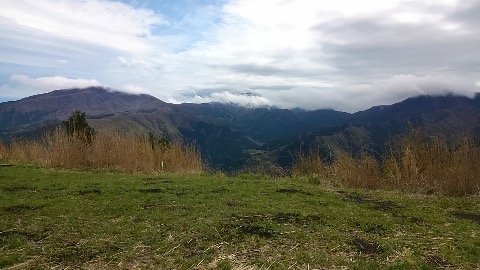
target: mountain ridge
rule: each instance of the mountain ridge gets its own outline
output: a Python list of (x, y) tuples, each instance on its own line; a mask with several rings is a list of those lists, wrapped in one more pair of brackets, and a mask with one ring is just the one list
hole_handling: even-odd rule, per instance
[(328, 156), (329, 149), (341, 149), (355, 153), (364, 149), (381, 152), (390, 139), (412, 128), (419, 128), (428, 133), (444, 136), (454, 132), (461, 132), (480, 137), (480, 95), (476, 94), (474, 98), (450, 95), (435, 97), (427, 96), (413, 97), (391, 105), (382, 105), (354, 113), (348, 113), (331, 110), (320, 110), (308, 111), (273, 108), (247, 108), (236, 105), (217, 103), (193, 104), (169, 104), (149, 95), (135, 95), (98, 87), (90, 87), (83, 89), (57, 90), (44, 94), (32, 96), (16, 101), (0, 103), (0, 139), (5, 140), (22, 137), (29, 137), (47, 126), (59, 124), (69, 116), (72, 111), (79, 110), (86, 112), (89, 122), (96, 130), (110, 132), (133, 132), (140, 135), (151, 133), (185, 143), (195, 143), (200, 148), (205, 159), (212, 169), (233, 171), (266, 163), (288, 167), (293, 160), (293, 153), (314, 147)]

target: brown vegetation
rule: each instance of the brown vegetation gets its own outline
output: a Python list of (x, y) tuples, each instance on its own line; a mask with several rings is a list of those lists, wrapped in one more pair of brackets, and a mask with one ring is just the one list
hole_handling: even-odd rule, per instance
[(429, 193), (438, 193), (454, 195), (476, 194), (480, 192), (480, 149), (479, 145), (470, 138), (465, 136), (460, 136), (453, 140), (435, 137), (429, 137), (418, 131), (414, 131), (399, 139), (391, 146), (391, 151), (380, 160), (366, 153), (357, 159), (345, 153), (337, 153), (334, 160), (329, 164), (325, 164), (318, 153), (314, 152), (307, 154), (299, 154), (296, 161), (292, 167), (292, 175), (297, 176), (314, 176), (334, 184), (339, 184), (351, 187), (398, 189), (412, 192)]
[(177, 143), (173, 143), (168, 145), (152, 143), (151, 138), (132, 135), (111, 134), (97, 133), (92, 142), (86, 142), (79, 134), (68, 135), (63, 129), (58, 129), (48, 134), (40, 141), (14, 141), (8, 146), (0, 144), (0, 159), (16, 163), (38, 164), (51, 167), (68, 168), (104, 168), (132, 172), (202, 172), (203, 166), (201, 156), (194, 146), (183, 146)]

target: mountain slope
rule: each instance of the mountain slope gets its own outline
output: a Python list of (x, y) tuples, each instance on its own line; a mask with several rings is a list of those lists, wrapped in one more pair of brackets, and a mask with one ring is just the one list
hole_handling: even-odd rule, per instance
[(460, 135), (467, 135), (480, 140), (480, 95), (476, 95), (473, 99), (451, 95), (439, 97), (424, 96), (411, 98), (389, 106), (377, 106), (370, 109), (352, 114), (347, 123), (343, 125), (327, 129), (313, 130), (297, 138), (293, 138), (265, 146), (265, 150), (272, 154), (269, 158), (286, 167), (290, 166), (294, 155), (300, 151), (307, 152), (313, 150), (318, 151), (326, 161), (331, 157), (334, 152), (341, 150), (357, 155), (365, 151), (380, 157), (390, 146), (392, 140), (401, 135), (414, 129), (418, 129), (431, 136), (452, 137)]
[(247, 108), (229, 104), (168, 104), (150, 95), (135, 95), (117, 92), (97, 87), (84, 89), (59, 90), (26, 98), (13, 102), (0, 103), (0, 139), (7, 140), (16, 137), (34, 137), (64, 120), (76, 109), (86, 112), (89, 122), (97, 131), (104, 132), (136, 133), (141, 136), (151, 133), (161, 136), (166, 136), (173, 140), (197, 145), (211, 168), (232, 171), (251, 166), (261, 165), (289, 167), (296, 152), (314, 149), (320, 152), (328, 159), (333, 151), (342, 150), (357, 154), (367, 149), (373, 153), (381, 154), (389, 140), (413, 128), (419, 128), (435, 136), (446, 136), (460, 132), (480, 137), (480, 95), (473, 99), (455, 96), (411, 98), (393, 105), (374, 107), (368, 110), (352, 114), (337, 112), (332, 110), (296, 111), (273, 108)]
[(50, 124), (54, 124), (66, 119), (74, 110), (80, 110), (86, 113), (90, 117), (101, 117), (111, 115), (133, 113), (144, 111), (150, 111), (167, 112), (171, 110), (167, 104), (149, 95), (133, 95), (112, 91), (98, 87), (91, 87), (84, 89), (58, 90), (49, 93), (32, 96), (17, 101), (2, 103), (0, 105), (0, 138), (6, 138), (14, 136), (19, 133), (42, 127)]
[(49, 129), (44, 126), (54, 126), (67, 118), (72, 111), (79, 110), (86, 112), (90, 125), (98, 131), (113, 132), (131, 132), (141, 135), (151, 133), (168, 137), (172, 140), (196, 144), (201, 150), (206, 161), (215, 169), (232, 170), (242, 167), (250, 152), (269, 142), (292, 136), (298, 136), (309, 130), (342, 123), (349, 114), (332, 111), (298, 112), (273, 108), (247, 108), (229, 104), (169, 104), (147, 95), (134, 95), (117, 92), (98, 87), (92, 87), (84, 89), (59, 90), (44, 94), (32, 96), (18, 101), (0, 104), (0, 138), (5, 139), (16, 137), (37, 137)]

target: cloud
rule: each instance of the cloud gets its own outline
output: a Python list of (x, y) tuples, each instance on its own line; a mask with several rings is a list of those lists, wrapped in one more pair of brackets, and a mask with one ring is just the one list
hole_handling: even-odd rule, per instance
[(232, 103), (244, 106), (255, 107), (274, 106), (287, 109), (300, 108), (312, 110), (319, 109), (334, 109), (347, 112), (354, 112), (367, 109), (377, 105), (389, 105), (409, 97), (422, 95), (439, 96), (455, 93), (469, 97), (473, 97), (477, 89), (475, 83), (456, 77), (418, 76), (407, 74), (394, 76), (384, 80), (380, 80), (367, 84), (360, 84), (345, 86), (305, 87), (294, 87), (287, 89), (253, 89), (234, 92), (224, 91), (216, 91), (200, 94), (185, 94), (179, 99), (169, 100), (174, 103), (185, 102), (202, 103), (213, 102)]
[(122, 87), (121, 87), (117, 90), (120, 90), (127, 93), (136, 94), (144, 94), (148, 92), (148, 90), (142, 87), (133, 85), (127, 85)]
[(60, 1), (52, 0), (39, 0), (35, 1), (21, 0), (8, 0), (3, 2), (0, 16), (14, 20), (19, 25), (42, 31), (58, 37), (75, 40), (123, 51), (137, 52), (149, 49), (142, 38), (151, 36), (151, 27), (167, 23), (164, 18), (148, 9), (134, 8), (124, 3), (105, 0), (64, 0)]
[(72, 79), (59, 76), (48, 77), (32, 78), (28, 77), (30, 76), (16, 74), (11, 76), (11, 80), (18, 83), (23, 87), (26, 87), (42, 91), (48, 91), (60, 89), (80, 88), (84, 88), (92, 86), (101, 86), (101, 83), (95, 80), (91, 79), (90, 80), (77, 78), (78, 79)]
[[(353, 111), (380, 104), (391, 104), (413, 95), (427, 94), (434, 95), (453, 93), (471, 96), (475, 89), (474, 85), (480, 76), (479, 63), (480, 53), (476, 48), (480, 45), (478, 25), (471, 21), (476, 18), (472, 12), (464, 16), (470, 9), (477, 10), (478, 1), (400, 1), (395, 0), (358, 2), (346, 1), (325, 2), (268, 0), (264, 1), (243, 0), (239, 1), (229, 1), (224, 7), (224, 21), (207, 34), (210, 38), (183, 53), (189, 62), (176, 62), (176, 69), (188, 70), (195, 65), (194, 73), (188, 72), (186, 80), (182, 80), (184, 90), (187, 83), (195, 82), (187, 86), (195, 90), (221, 88), (217, 93), (230, 93), (228, 89), (247, 88), (267, 99), (267, 103), (286, 108), (300, 107), (309, 109), (326, 108)], [(206, 97), (212, 99), (211, 93), (199, 97), (197, 102), (204, 102)], [(174, 88), (183, 88), (173, 81)], [(181, 96), (175, 100), (182, 100)], [(192, 100), (187, 96), (185, 100)]]
[[(196, 95), (189, 97), (185, 97), (179, 102), (201, 103), (208, 103), (212, 102), (227, 103), (235, 104), (248, 107), (261, 107), (272, 106), (269, 100), (264, 97), (255, 94), (251, 92), (239, 93), (232, 93), (228, 91), (224, 91), (222, 92), (214, 92), (209, 95), (205, 96)], [(175, 103), (180, 103), (175, 99), (171, 99), (170, 102)]]
[(475, 94), (475, 84), (472, 82), (458, 77), (432, 76), (416, 77), (418, 76), (410, 75), (396, 75), (384, 81), (375, 82), (372, 86), (373, 91), (385, 93), (382, 95), (404, 98), (411, 96), (426, 95), (438, 96), (453, 93), (459, 94), (473, 98)]
[[(349, 1), (340, 1), (333, 3), (317, 3), (310, 1), (230, 1), (224, 8), (225, 15), (222, 24), (209, 33), (210, 39), (197, 45), (186, 53), (191, 61), (206, 63), (207, 76), (202, 81), (208, 86), (217, 85), (258, 89), (271, 86), (280, 87), (284, 85), (284, 89), (308, 87), (317, 87), (319, 92), (325, 91), (325, 86), (342, 86), (346, 89), (359, 87), (404, 74), (411, 74), (418, 77), (462, 76), (467, 80), (475, 80), (479, 73), (478, 65), (479, 53), (475, 48), (480, 45), (476, 34), (479, 28), (463, 20), (456, 19), (455, 14), (463, 12), (462, 3), (450, 0), (440, 1), (369, 1), (356, 4)], [(452, 31), (451, 25), (456, 25), (459, 31)], [(456, 92), (462, 89), (451, 89)]]
[[(480, 20), (480, 0), (369, 0), (361, 1), (261, 0), (234, 0), (214, 1), (188, 11), (186, 1), (159, 2), (155, 1), (143, 2), (144, 7), (132, 6), (121, 2), (96, 0), (28, 1), (7, 0), (0, 14), (0, 81), (9, 80), (12, 74), (26, 74), (30, 80), (59, 77), (68, 78), (89, 78), (114, 88), (136, 93), (149, 93), (163, 100), (177, 102), (231, 102), (248, 106), (275, 106), (287, 108), (299, 107), (308, 109), (329, 108), (347, 111), (362, 110), (374, 105), (393, 103), (413, 95), (424, 94), (440, 95), (451, 92), (468, 96), (479, 89), (480, 71)], [(25, 71), (2, 68), (1, 62), (29, 66)], [(182, 15), (170, 16), (166, 10), (180, 10)], [(256, 94), (243, 96), (244, 92)]]
[[(397, 21), (387, 14), (379, 14), (372, 18), (355, 18), (340, 20), (333, 20), (315, 27), (321, 35), (328, 37), (326, 41), (322, 42), (322, 50), (325, 55), (318, 55), (315, 59), (325, 61), (338, 70), (342, 70), (353, 77), (376, 79), (406, 73), (422, 74), (429, 73), (433, 75), (440, 73), (460, 73), (473, 72), (478, 73), (478, 59), (480, 59), (480, 52), (475, 49), (479, 44), (477, 25), (454, 19), (455, 12), (449, 12), (439, 8), (441, 15), (436, 15), (437, 19), (427, 20), (423, 22), (407, 23)], [(460, 28), (454, 31), (447, 29), (449, 25), (456, 25)]]
[(84, 88), (92, 86), (105, 86), (94, 79), (70, 78), (59, 76), (51, 76), (34, 78), (21, 74), (15, 74), (10, 77), (9, 82), (0, 86), (0, 96), (7, 100), (13, 100), (32, 95), (39, 94), (61, 89)]

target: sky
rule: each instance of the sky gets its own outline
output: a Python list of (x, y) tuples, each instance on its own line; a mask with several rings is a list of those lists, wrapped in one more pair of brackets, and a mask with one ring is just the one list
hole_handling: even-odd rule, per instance
[(229, 102), (247, 106), (273, 106), (282, 108), (329, 109), (351, 112), (367, 109), (376, 105), (388, 105), (412, 96), (456, 94), (472, 97), (480, 88), (480, 0), (338, 0), (332, 1), (292, 0), (13, 0), (1, 0), (0, 5), (0, 101), (13, 100), (58, 89), (79, 88), (101, 86), (130, 93), (146, 93), (170, 103), (196, 102)]

